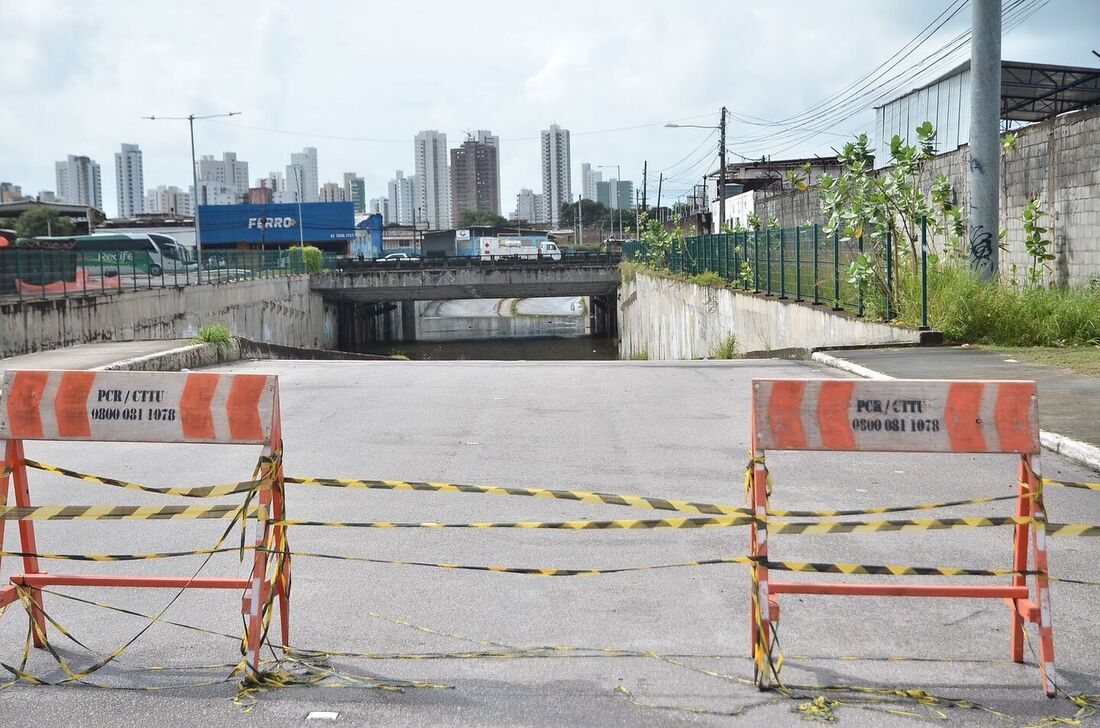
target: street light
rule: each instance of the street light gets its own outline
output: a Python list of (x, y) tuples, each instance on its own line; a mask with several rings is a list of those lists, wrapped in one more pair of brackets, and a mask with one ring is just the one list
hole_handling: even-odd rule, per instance
[(621, 182), (621, 168), (619, 164), (614, 165), (597, 165), (598, 168), (609, 169), (613, 167), (617, 170), (617, 174), (615, 190), (615, 208), (618, 209), (619, 227), (619, 240), (623, 240), (622, 221), (622, 213), (618, 198), (618, 187)]
[(193, 211), (195, 230), (197, 265), (198, 283), (202, 283), (203, 272), (201, 234), (199, 224), (199, 206), (198, 201), (199, 193), (193, 124), (194, 120), (202, 120), (216, 118), (229, 117), (242, 114), (239, 112), (228, 112), (219, 114), (201, 115), (190, 114), (186, 116), (168, 117), (151, 115), (143, 118), (149, 120), (175, 120), (180, 121), (185, 120), (189, 121), (193, 180)]
[(685, 124), (668, 123), (664, 125), (669, 128), (689, 128), (718, 129), (720, 133), (719, 147), (720, 157), (719, 186), (718, 190), (719, 208), (719, 219), (718, 229), (720, 233), (726, 221), (725, 214), (726, 152), (726, 127), (727, 109), (723, 106), (721, 110), (720, 122), (719, 126), (705, 126)]

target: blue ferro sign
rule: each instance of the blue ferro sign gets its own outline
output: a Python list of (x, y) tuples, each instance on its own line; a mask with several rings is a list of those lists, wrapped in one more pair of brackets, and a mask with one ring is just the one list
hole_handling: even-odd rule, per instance
[(336, 202), (332, 203), (318, 203), (254, 205), (205, 205), (199, 207), (199, 226), (203, 246), (232, 245), (243, 243), (260, 244), (297, 243), (302, 240), (307, 243), (340, 240), (354, 240), (356, 236), (353, 202)]

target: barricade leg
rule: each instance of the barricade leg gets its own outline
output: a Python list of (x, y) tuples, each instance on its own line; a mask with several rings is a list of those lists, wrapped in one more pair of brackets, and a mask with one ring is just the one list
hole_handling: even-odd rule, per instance
[(246, 602), (248, 609), (246, 639), (246, 662), (254, 672), (258, 672), (260, 660), (260, 652), (263, 629), (263, 618), (266, 593), (265, 586), (267, 575), (267, 551), (272, 545), (269, 527), (270, 489), (266, 487), (260, 491), (259, 499), (260, 511), (256, 526), (255, 555), (248, 598)]
[(763, 453), (755, 453), (753, 469), (752, 492), (752, 505), (756, 521), (752, 530), (753, 541), (752, 548), (752, 556), (757, 560), (752, 566), (753, 587), (751, 620), (753, 627), (753, 652), (755, 681), (759, 689), (770, 688), (770, 611), (768, 581), (768, 569), (764, 564), (768, 556), (766, 519), (768, 505), (766, 468), (761, 460)]
[[(6, 506), (8, 502), (9, 482), (10, 478), (8, 457), (6, 443), (4, 443), (5, 460), (0, 461), (0, 507)], [(0, 590), (0, 608), (4, 607), (17, 599), (17, 591), (14, 585), (1, 585)], [(5, 540), (6, 520), (0, 519), (0, 552), (5, 548)], [(3, 557), (0, 553), (0, 576), (3, 576), (2, 567)]]
[[(275, 587), (279, 605), (279, 612), (282, 643), (284, 649), (289, 643), (289, 622), (291, 571), (291, 558), (289, 554), (289, 546), (286, 526), (278, 525), (273, 528), (278, 548), (286, 552), (278, 557), (282, 560), (282, 567), (279, 572)], [(272, 500), (275, 520), (279, 521), (285, 519), (285, 487), (281, 462), (276, 465), (275, 482)]]
[[(1020, 664), (1024, 658), (1024, 644), (1025, 640), (1024, 623), (1020, 600), (1013, 600), (1011, 604), (1012, 610), (1010, 632), (1010, 643), (1011, 659)], [(1016, 513), (1017, 517), (1025, 518), (1031, 516), (1033, 512), (1031, 507), (1033, 495), (1030, 485), (1027, 456), (1021, 456), (1018, 481), (1018, 492)], [(1029, 528), (1027, 524), (1021, 523), (1014, 526), (1014, 539), (1013, 570), (1020, 572), (1028, 569), (1028, 550)], [(1026, 576), (1012, 576), (1013, 587), (1026, 586), (1027, 580)]]
[[(31, 507), (23, 444), (21, 440), (12, 440), (7, 442), (5, 459), (10, 468), (16, 506)], [(22, 559), (24, 574), (35, 574), (40, 573), (38, 561), (34, 525), (33, 521), (20, 521), (18, 525), (21, 551), (25, 554)], [(46, 632), (46, 625), (44, 616), (41, 589), (32, 587), (29, 591), (31, 607), (31, 617), (37, 625), (38, 629), (32, 630), (34, 647), (41, 648), (45, 646), (43, 636)]]
[(1039, 613), (1038, 631), (1039, 635), (1039, 665), (1042, 677), (1044, 692), (1049, 697), (1055, 697), (1057, 691), (1048, 572), (1048, 561), (1046, 545), (1046, 517), (1041, 486), (1041, 477), (1039, 456), (1024, 456), (1024, 462), (1027, 466), (1029, 490), (1035, 495), (1029, 500), (1031, 513), (1037, 524), (1033, 530), (1032, 545), (1034, 556), (1034, 567), (1037, 572), (1036, 579), (1036, 597)]

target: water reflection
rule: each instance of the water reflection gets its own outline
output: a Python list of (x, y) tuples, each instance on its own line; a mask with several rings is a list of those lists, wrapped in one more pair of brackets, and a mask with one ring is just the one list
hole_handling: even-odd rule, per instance
[(372, 345), (365, 349), (368, 353), (401, 354), (414, 359), (549, 360), (616, 359), (617, 353), (613, 340), (592, 337), (589, 326), (588, 300), (582, 297), (534, 298), (480, 299), (417, 302), (417, 342), (394, 342)]

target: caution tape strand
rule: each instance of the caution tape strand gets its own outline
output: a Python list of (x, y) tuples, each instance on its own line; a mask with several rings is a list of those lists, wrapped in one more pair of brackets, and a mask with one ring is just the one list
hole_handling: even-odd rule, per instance
[(25, 458), (24, 462), (28, 467), (53, 474), (93, 483), (111, 486), (129, 490), (172, 496), (195, 498), (211, 498), (250, 492), (258, 488), (263, 484), (263, 480), (250, 480), (231, 484), (185, 487), (160, 487), (144, 485), (109, 477), (89, 474)]

